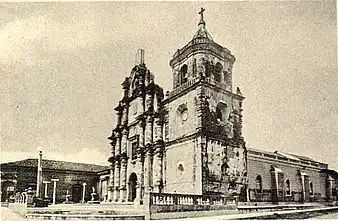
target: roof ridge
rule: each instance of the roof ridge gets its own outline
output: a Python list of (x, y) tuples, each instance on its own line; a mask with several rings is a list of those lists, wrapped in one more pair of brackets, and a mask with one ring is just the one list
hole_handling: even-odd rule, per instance
[(107, 167), (109, 166), (95, 164), (85, 163), (78, 162), (64, 161), (60, 160), (46, 159), (41, 159), (44, 160), (58, 162), (62, 162), (76, 164), (92, 165), (99, 166)]

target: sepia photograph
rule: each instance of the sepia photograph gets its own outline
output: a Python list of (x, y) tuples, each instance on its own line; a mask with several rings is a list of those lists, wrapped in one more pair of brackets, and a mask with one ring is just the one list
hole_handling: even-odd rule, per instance
[(337, 54), (337, 0), (297, 1), (267, 1), (148, 1), (0, 2), (0, 85), (1, 89), (0, 162), (1, 197), (0, 221), (71, 220), (233, 220), (338, 219), (338, 77)]

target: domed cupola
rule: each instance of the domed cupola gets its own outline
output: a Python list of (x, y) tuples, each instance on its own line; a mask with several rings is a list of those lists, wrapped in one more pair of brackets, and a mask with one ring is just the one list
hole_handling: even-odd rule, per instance
[(193, 39), (202, 38), (206, 38), (212, 41), (213, 41), (212, 37), (211, 36), (207, 30), (206, 29), (206, 22), (204, 20), (203, 14), (205, 10), (204, 8), (201, 8), (201, 11), (199, 13), (201, 16), (201, 18), (198, 24), (198, 29), (194, 36), (193, 35)]
[(180, 93), (184, 90), (186, 90), (201, 81), (208, 84), (222, 88), (229, 91), (232, 91), (232, 68), (235, 61), (235, 58), (228, 49), (216, 43), (206, 29), (206, 23), (204, 20), (204, 13), (205, 9), (202, 7), (199, 13), (200, 17), (198, 24), (198, 29), (190, 42), (180, 49), (175, 52), (169, 63), (173, 72), (173, 89), (178, 89), (169, 94), (174, 97), (176, 93)]

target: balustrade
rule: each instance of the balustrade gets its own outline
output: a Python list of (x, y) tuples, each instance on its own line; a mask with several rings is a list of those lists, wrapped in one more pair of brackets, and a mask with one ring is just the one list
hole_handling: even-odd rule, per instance
[(227, 201), (226, 202), (226, 197), (222, 196), (207, 196), (199, 195), (181, 194), (159, 193), (151, 193), (151, 205), (203, 205), (226, 205)]
[[(172, 91), (169, 93), (169, 97), (172, 97), (178, 94), (179, 94), (196, 83), (201, 79), (197, 78), (193, 78), (193, 79), (188, 81), (182, 85), (176, 88)], [(216, 85), (218, 87), (226, 89), (226, 83), (222, 82), (220, 82), (216, 81), (209, 77), (207, 77), (202, 81), (212, 85)]]
[(23, 192), (21, 193), (16, 193), (15, 198), (15, 203), (24, 204), (26, 204), (28, 201), (28, 197), (29, 197), (27, 193), (28, 192)]

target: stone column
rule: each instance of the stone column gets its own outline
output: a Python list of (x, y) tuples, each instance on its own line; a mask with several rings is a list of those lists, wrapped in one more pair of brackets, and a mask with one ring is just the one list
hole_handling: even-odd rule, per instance
[(43, 182), (45, 185), (45, 193), (44, 197), (47, 198), (48, 198), (48, 184), (52, 182), (48, 181), (43, 181)]
[(120, 154), (122, 155), (127, 153), (127, 145), (128, 133), (127, 129), (124, 129), (122, 133), (121, 148)]
[(144, 127), (145, 129), (145, 123), (144, 119), (141, 119), (138, 125), (140, 127), (138, 128), (139, 134), (139, 147), (144, 148), (145, 144), (145, 137), (144, 135), (145, 131)]
[(121, 121), (122, 125), (127, 125), (128, 123), (128, 107), (130, 107), (126, 104), (124, 107), (122, 115), (122, 123)]
[(145, 131), (145, 146), (149, 145), (153, 143), (153, 118), (152, 116), (148, 116), (146, 120)]
[(113, 199), (115, 202), (118, 201), (119, 197), (120, 178), (120, 163), (118, 158), (115, 163), (114, 176), (114, 182)]
[(82, 198), (82, 203), (85, 203), (86, 187), (87, 184), (85, 183), (83, 183), (83, 187)]
[(150, 185), (152, 177), (151, 172), (152, 165), (151, 165), (152, 147), (151, 145), (148, 145), (145, 150), (144, 168), (144, 184), (145, 192), (147, 192), (151, 191), (151, 185)]
[(197, 114), (196, 112), (197, 120), (197, 130), (201, 130), (203, 126), (203, 115), (205, 111), (206, 105), (206, 98), (204, 94), (204, 91), (201, 87), (197, 92)]
[(154, 130), (155, 132), (155, 141), (163, 140), (163, 136), (162, 132), (163, 132), (162, 128), (163, 122), (162, 124), (162, 119), (159, 117), (155, 118)]
[(138, 173), (139, 174), (137, 183), (138, 183), (137, 187), (138, 189), (136, 190), (139, 195), (139, 198), (136, 198), (134, 202), (138, 203), (139, 205), (142, 197), (142, 190), (144, 187), (143, 181), (144, 177), (144, 164), (143, 166), (144, 158), (144, 122), (142, 119), (140, 123), (139, 121), (139, 129), (138, 127), (139, 135), (139, 145), (137, 149), (137, 157), (136, 166)]
[(121, 135), (122, 134), (118, 133), (116, 138), (115, 149), (114, 147), (115, 155), (115, 156), (119, 156), (121, 153)]
[(277, 203), (279, 200), (279, 184), (278, 175), (278, 171), (275, 170), (274, 173), (275, 175), (276, 189)]
[(108, 200), (107, 198), (108, 202), (114, 201), (113, 200), (113, 198), (114, 194), (113, 196), (114, 186), (114, 179), (115, 173), (114, 175), (115, 169), (115, 162), (113, 162), (110, 166), (110, 173), (108, 183)]
[(103, 195), (102, 197), (109, 202), (110, 202), (113, 200), (114, 182), (114, 175), (115, 163), (116, 149), (115, 151), (116, 146), (119, 141), (119, 137), (114, 133), (113, 132), (114, 137), (112, 138), (111, 147), (111, 156), (112, 162), (111, 160), (110, 170), (109, 179), (107, 183), (108, 189), (107, 196), (108, 194), (107, 199)]
[(60, 181), (58, 180), (60, 179), (51, 179), (52, 182), (54, 182), (53, 191), (53, 205), (55, 205), (56, 201), (56, 182)]
[(125, 127), (122, 133), (121, 150), (121, 162), (120, 181), (120, 189), (119, 187), (120, 192), (119, 201), (122, 202), (126, 201), (126, 197), (127, 197), (126, 193), (126, 189), (127, 181), (126, 183), (127, 169), (127, 144), (128, 132)]
[(146, 120), (145, 133), (145, 151), (144, 170), (144, 180), (145, 192), (148, 192), (152, 182), (152, 165), (151, 161), (152, 156), (153, 136), (153, 118), (152, 116), (148, 116)]
[(120, 181), (120, 189), (119, 187), (120, 193), (119, 200), (120, 202), (124, 202), (126, 199), (126, 186), (127, 160), (127, 145), (128, 131), (125, 129), (124, 129), (122, 134), (121, 149), (121, 162)]
[(38, 166), (37, 175), (37, 182), (36, 197), (39, 198), (41, 197), (41, 193), (42, 179), (42, 152), (43, 151), (39, 150)]
[(328, 183), (327, 188), (327, 198), (328, 200), (332, 200), (333, 198), (333, 193), (332, 188), (333, 190), (333, 185), (334, 179), (329, 175), (328, 174), (327, 181), (327, 185)]
[(141, 197), (141, 186), (139, 181), (137, 181), (136, 188), (136, 197), (134, 201), (136, 204), (140, 205)]
[(308, 176), (306, 173), (300, 172), (301, 180), (302, 188), (302, 192), (303, 202), (305, 202), (307, 198), (306, 195), (306, 189), (305, 184), (306, 186), (306, 182), (305, 179), (306, 181), (306, 176)]
[(153, 95), (152, 95), (148, 93), (150, 92), (146, 93), (145, 100), (145, 110), (150, 112), (153, 111)]
[[(145, 149), (143, 145), (145, 143), (141, 141), (143, 140), (140, 138), (138, 150), (137, 148), (137, 155), (136, 168), (137, 168), (139, 172), (137, 173), (139, 174), (138, 181), (138, 188), (140, 198), (138, 200), (139, 204), (142, 199), (142, 197), (144, 186), (144, 151)], [(140, 137), (141, 137), (141, 133), (142, 135), (144, 131), (142, 126), (140, 132)]]
[(163, 179), (162, 174), (162, 166), (163, 148), (163, 142), (160, 142), (160, 141), (156, 143), (154, 154), (153, 163), (153, 174), (154, 188), (154, 192), (160, 192), (162, 188), (162, 183)]
[(138, 114), (139, 114), (143, 113), (145, 108), (144, 107), (144, 101), (143, 96), (140, 96), (136, 99), (138, 99), (138, 102), (137, 107), (138, 105), (137, 110)]
[(122, 123), (122, 112), (120, 104), (119, 105), (119, 106), (117, 110), (117, 125), (121, 125)]
[(119, 131), (116, 138), (115, 151), (114, 174), (113, 197), (113, 201), (118, 201), (119, 197), (120, 176), (120, 164), (121, 146), (121, 134)]
[(163, 150), (164, 142), (163, 144), (162, 125), (163, 120), (162, 122), (161, 116), (158, 116), (155, 120), (155, 126), (154, 124), (155, 130), (155, 144), (153, 160), (153, 180), (154, 190), (155, 192), (159, 192), (162, 190), (163, 184)]
[[(196, 175), (197, 187), (200, 191), (200, 194), (202, 194), (205, 189), (206, 185), (205, 185), (208, 181), (208, 171), (204, 168), (208, 168), (208, 160), (207, 145), (207, 141), (205, 136), (199, 136), (198, 139), (198, 146), (201, 152), (200, 156), (199, 154), (196, 156), (199, 157), (199, 155), (201, 159), (202, 165), (199, 166), (197, 172), (196, 170)], [(199, 177), (201, 173), (202, 177)]]
[(120, 181), (120, 186), (119, 190), (120, 190), (119, 202), (125, 202), (126, 200), (127, 195), (126, 194), (126, 181), (127, 163), (127, 157), (128, 156), (124, 155), (121, 158), (121, 164)]

